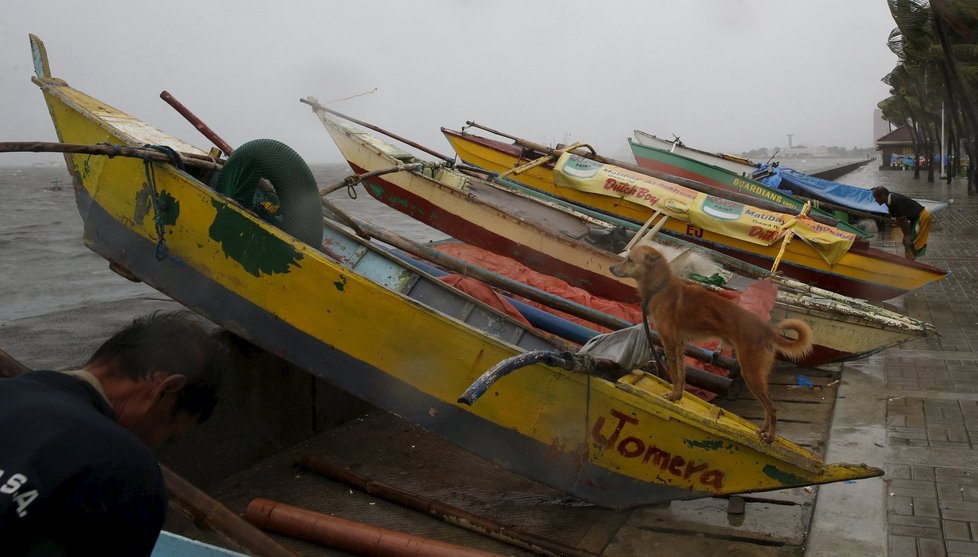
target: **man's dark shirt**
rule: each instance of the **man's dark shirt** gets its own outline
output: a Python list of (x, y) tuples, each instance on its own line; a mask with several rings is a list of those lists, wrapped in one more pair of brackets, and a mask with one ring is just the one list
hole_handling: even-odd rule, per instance
[(166, 492), (159, 466), (150, 449), (131, 433), (117, 423), (113, 410), (95, 388), (79, 378), (51, 371), (39, 371), (0, 381), (0, 555), (103, 555), (150, 555), (163, 523), (166, 511)]
[(887, 205), (890, 215), (896, 218), (905, 218), (912, 220), (918, 216), (920, 212), (924, 207), (918, 202), (911, 198), (901, 194), (891, 192), (889, 195), (889, 201)]

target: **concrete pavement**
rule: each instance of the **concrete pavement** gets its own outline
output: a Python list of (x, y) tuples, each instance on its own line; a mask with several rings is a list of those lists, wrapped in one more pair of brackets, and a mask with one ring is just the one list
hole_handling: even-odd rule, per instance
[[(978, 555), (978, 340), (978, 196), (967, 194), (964, 180), (956, 180), (950, 185), (911, 180), (911, 173), (879, 171), (877, 180), (891, 190), (917, 197), (952, 201), (949, 208), (936, 215), (926, 256), (921, 261), (950, 270), (953, 275), (895, 301), (908, 314), (935, 324), (940, 334), (844, 366), (825, 460), (830, 461), (861, 462), (882, 468), (887, 473), (882, 478), (820, 486), (806, 550), (807, 557), (888, 555), (892, 557)], [(884, 235), (873, 244), (895, 253), (901, 248), (899, 232)]]

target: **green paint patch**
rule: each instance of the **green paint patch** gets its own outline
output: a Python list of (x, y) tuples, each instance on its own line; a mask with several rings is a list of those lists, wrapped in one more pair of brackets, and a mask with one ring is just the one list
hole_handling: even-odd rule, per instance
[(374, 184), (367, 182), (369, 183), (365, 183), (366, 188), (367, 188), (372, 196), (377, 197), (381, 197), (385, 191), (384, 188), (378, 186)]
[(159, 194), (160, 213), (163, 225), (171, 225), (175, 224), (179, 216), (180, 210), (180, 204), (170, 193), (163, 189)]
[(779, 482), (784, 485), (804, 485), (809, 482), (804, 478), (784, 471), (779, 469), (773, 465), (766, 465), (763, 469), (763, 473), (769, 477)]
[(221, 202), (216, 200), (211, 202), (218, 212), (208, 231), (209, 237), (220, 244), (225, 256), (239, 263), (247, 271), (258, 278), (262, 274), (289, 273), (291, 265), (300, 266), (298, 262), (304, 257), (292, 245), (271, 234), (267, 230)]
[(411, 208), (411, 205), (405, 198), (392, 195), (384, 188), (371, 184), (367, 184), (371, 195), (379, 199), (385, 199), (385, 203), (394, 206), (399, 206), (405, 208)]
[(337, 290), (341, 292), (345, 290), (345, 286), (347, 282), (347, 278), (341, 274), (340, 279), (341, 280), (336, 281), (333, 283)]
[(720, 440), (713, 440), (695, 441), (688, 439), (684, 439), (684, 444), (691, 448), (698, 448), (706, 450), (718, 450), (724, 447), (723, 446), (724, 442)]
[(407, 209), (413, 208), (409, 201), (401, 197), (399, 197), (388, 195), (387, 198), (388, 203), (394, 206), (398, 206)]
[[(152, 198), (153, 194), (152, 189), (149, 184), (144, 182), (142, 188), (136, 193), (133, 219), (135, 223), (142, 225), (145, 219), (149, 214), (153, 205)], [(180, 203), (168, 192), (165, 190), (159, 193), (158, 200), (161, 219), (164, 226), (175, 224), (178, 219), (180, 211)]]

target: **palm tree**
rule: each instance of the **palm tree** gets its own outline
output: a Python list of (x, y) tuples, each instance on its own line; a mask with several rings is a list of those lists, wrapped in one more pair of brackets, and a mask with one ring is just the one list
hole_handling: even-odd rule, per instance
[[(975, 89), (978, 84), (978, 47), (975, 40), (975, 26), (978, 21), (978, 3), (961, 1), (955, 2), (948, 0), (933, 0), (932, 7), (934, 14), (934, 28), (946, 63), (945, 68), (949, 102), (951, 107), (961, 106), (965, 120), (972, 132), (978, 128), (978, 96)], [(975, 138), (973, 133), (966, 138), (966, 149), (969, 154), (968, 185), (969, 192), (974, 191), (976, 166), (975, 155)]]
[[(978, 128), (978, 47), (975, 43), (975, 31), (978, 27), (978, 3), (974, 0), (888, 0), (889, 7), (897, 26), (888, 38), (888, 45), (898, 58), (898, 65), (882, 80), (891, 86), (892, 102), (884, 101), (893, 116), (907, 118), (920, 133), (915, 144), (915, 150), (925, 149), (928, 156), (934, 152), (933, 140), (937, 135), (941, 106), (945, 109), (955, 143), (956, 161), (960, 160), (959, 145), (963, 145), (969, 157), (968, 180), (969, 193), (975, 187), (975, 132)], [(927, 180), (933, 181), (933, 164)]]

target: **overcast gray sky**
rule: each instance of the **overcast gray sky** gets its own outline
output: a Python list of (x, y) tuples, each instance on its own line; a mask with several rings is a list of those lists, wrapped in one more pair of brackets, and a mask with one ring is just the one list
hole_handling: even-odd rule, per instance
[[(635, 127), (665, 137), (678, 134), (692, 147), (729, 152), (786, 145), (789, 132), (795, 145), (872, 146), (872, 114), (877, 103), (889, 94), (880, 80), (897, 61), (884, 44), (894, 24), (884, 0), (688, 0), (584, 1), (454, 0), (222, 1), (169, 2), (4, 0), (0, 30), (0, 141), (55, 140), (54, 130), (38, 90), (33, 85), (28, 33), (37, 34), (46, 44), (53, 73), (80, 90), (203, 148), (210, 144), (158, 96), (167, 89), (234, 146), (254, 138), (271, 137), (291, 145), (310, 162), (340, 162), (337, 149), (301, 97), (314, 96), (324, 102), (377, 90), (330, 106), (449, 154), (450, 150), (438, 127), (460, 128), (468, 119), (542, 143), (585, 140), (609, 156), (628, 152), (625, 141)], [(0, 154), (0, 164), (29, 162), (37, 157)]]

